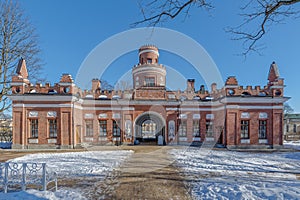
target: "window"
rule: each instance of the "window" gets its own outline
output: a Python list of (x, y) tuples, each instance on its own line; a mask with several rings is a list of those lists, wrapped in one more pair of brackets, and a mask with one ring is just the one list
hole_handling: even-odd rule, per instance
[(99, 120), (99, 136), (103, 136), (102, 137), (107, 135), (107, 121), (105, 120)]
[(193, 123), (193, 136), (196, 137), (200, 137), (200, 131), (199, 120), (194, 120)]
[(259, 139), (266, 139), (267, 137), (267, 121), (265, 120), (259, 120)]
[(297, 127), (295, 123), (293, 126), (293, 132), (296, 133), (297, 131)]
[(93, 136), (93, 121), (91, 120), (86, 120), (86, 136), (91, 137)]
[(241, 139), (249, 139), (249, 121), (247, 120), (242, 120), (241, 123)]
[(155, 85), (155, 78), (153, 77), (146, 77), (145, 80), (145, 86), (150, 87), (156, 86)]
[(180, 121), (178, 133), (179, 133), (179, 137), (186, 137), (187, 133), (187, 122), (185, 120), (181, 120), (183, 121)]
[(113, 136), (116, 137), (120, 137), (120, 129), (117, 122), (114, 120), (113, 121)]
[(150, 120), (147, 120), (143, 122), (142, 125), (142, 134), (143, 138), (155, 138), (156, 136), (156, 131), (157, 133), (156, 127), (157, 129), (157, 125), (154, 121)]
[(289, 132), (289, 124), (287, 124), (286, 127), (286, 132)]
[(56, 138), (57, 136), (57, 120), (55, 119), (50, 119), (48, 120), (49, 132), (49, 137), (52, 138)]
[(30, 122), (30, 129), (31, 137), (34, 138), (38, 138), (38, 119), (31, 119)]
[(213, 137), (213, 121), (209, 120), (206, 120), (206, 136), (209, 137)]
[(152, 62), (152, 58), (147, 58), (147, 63), (151, 64)]

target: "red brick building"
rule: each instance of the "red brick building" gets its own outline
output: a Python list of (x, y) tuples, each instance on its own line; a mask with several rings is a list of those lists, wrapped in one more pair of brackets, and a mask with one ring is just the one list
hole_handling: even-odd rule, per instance
[(263, 87), (257, 86), (250, 86), (244, 87), (239, 85), (236, 77), (229, 77), (221, 89), (217, 89), (216, 83), (211, 85), (211, 91), (206, 91), (203, 85), (197, 90), (194, 86), (195, 79), (188, 79), (186, 91), (166, 91), (166, 68), (158, 63), (159, 53), (157, 47), (145, 45), (139, 49), (139, 63), (132, 68), (133, 88), (125, 91), (105, 90), (101, 89), (101, 82), (97, 79), (92, 79), (92, 88), (83, 91), (75, 85), (71, 75), (63, 74), (59, 82), (52, 86), (47, 83), (43, 86), (39, 84), (33, 85), (28, 78), (25, 60), (21, 59), (17, 68), (17, 75), (13, 77), (11, 84), (12, 88), (13, 118), (13, 148), (74, 148), (86, 143), (94, 145), (119, 144), (148, 143), (160, 145), (169, 144), (214, 143), (226, 146), (230, 148), (276, 148), (282, 146), (283, 124), (283, 104), (288, 98), (284, 97), (284, 82), (279, 76), (277, 65), (273, 62), (270, 67), (267, 85)]

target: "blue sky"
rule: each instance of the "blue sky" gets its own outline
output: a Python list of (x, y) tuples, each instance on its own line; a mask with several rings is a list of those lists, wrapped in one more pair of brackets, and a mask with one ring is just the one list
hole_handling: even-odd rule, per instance
[[(299, 38), (300, 32), (299, 19), (290, 19), (272, 27), (268, 34), (260, 42), (264, 44), (266, 48), (262, 51), (263, 55), (251, 54), (246, 58), (237, 55), (242, 51), (242, 43), (231, 40), (231, 35), (224, 31), (225, 27), (238, 25), (241, 20), (239, 13), (240, 1), (215, 1), (215, 8), (209, 12), (198, 9), (192, 9), (190, 15), (186, 19), (183, 15), (174, 20), (163, 23), (164, 27), (178, 31), (194, 39), (205, 48), (216, 64), (224, 81), (229, 76), (233, 75), (237, 77), (240, 85), (258, 85), (263, 86), (267, 84), (267, 77), (270, 64), (274, 61), (278, 64), (281, 77), (285, 79), (285, 96), (293, 97), (288, 102), (296, 112), (300, 112), (299, 73), (299, 62), (300, 42)], [(20, 0), (20, 3), (36, 28), (42, 52), (42, 58), (45, 63), (44, 73), (48, 80), (53, 84), (59, 81), (61, 74), (70, 73), (74, 78), (85, 57), (100, 43), (114, 35), (132, 28), (131, 24), (142, 19), (136, 0), (125, 1), (121, 0), (114, 1), (82, 0)], [(122, 56), (114, 62), (106, 73), (104, 78), (114, 84), (122, 75), (130, 70), (138, 61), (137, 52), (132, 52)], [(187, 70), (188, 63), (183, 59), (170, 53), (161, 51), (160, 62), (177, 70), (187, 78), (196, 78), (196, 90), (203, 83), (201, 79), (195, 75), (192, 70)], [(98, 61), (101, 63), (101, 56)]]

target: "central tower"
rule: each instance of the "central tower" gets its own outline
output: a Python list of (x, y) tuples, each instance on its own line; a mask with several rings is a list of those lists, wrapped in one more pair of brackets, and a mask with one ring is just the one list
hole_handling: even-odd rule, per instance
[(139, 63), (133, 67), (132, 72), (133, 80), (133, 84), (135, 92), (134, 99), (165, 99), (166, 75), (166, 70), (164, 66), (158, 63), (159, 55), (158, 48), (153, 45), (145, 45), (139, 48)]

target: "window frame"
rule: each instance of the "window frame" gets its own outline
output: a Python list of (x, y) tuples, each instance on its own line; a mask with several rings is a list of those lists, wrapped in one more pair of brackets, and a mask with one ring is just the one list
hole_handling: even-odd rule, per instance
[[(107, 135), (107, 120), (99, 120), (99, 137), (106, 137)], [(105, 128), (102, 128), (103, 127)]]
[(209, 119), (206, 119), (206, 134), (205, 132), (206, 136), (207, 137), (214, 137), (214, 121)]
[(38, 119), (29, 119), (30, 121), (30, 137), (33, 138), (38, 138), (39, 133), (38, 126)]
[(145, 77), (145, 86), (148, 87), (154, 87), (155, 85), (155, 77), (151, 77), (149, 76), (150, 77)]
[(187, 135), (187, 120), (180, 120), (179, 123), (178, 132), (178, 136), (181, 137), (186, 137)]
[(248, 120), (241, 120), (240, 126), (241, 130), (240, 131), (240, 135), (241, 139), (250, 139), (250, 121)]
[(259, 139), (267, 139), (267, 120), (259, 120), (259, 136), (258, 134)]
[(121, 137), (121, 130), (118, 124), (119, 124), (119, 121), (115, 120), (113, 120), (112, 127), (113, 133), (113, 137)]
[(200, 137), (200, 120), (193, 120), (193, 137)]
[[(57, 131), (58, 133), (57, 128), (57, 119), (48, 119), (48, 131), (49, 135), (48, 133), (49, 138), (57, 138)], [(51, 122), (56, 122), (54, 123)]]
[(94, 134), (92, 133), (94, 132), (93, 127), (93, 120), (85, 120), (85, 137), (93, 137)]

